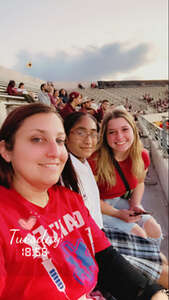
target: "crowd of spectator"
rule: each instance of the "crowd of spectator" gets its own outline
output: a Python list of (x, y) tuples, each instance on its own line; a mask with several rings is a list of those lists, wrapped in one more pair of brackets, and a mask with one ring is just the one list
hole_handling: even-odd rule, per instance
[(30, 103), (35, 101), (35, 97), (34, 93), (30, 92), (27, 91), (24, 86), (24, 83), (22, 82), (19, 83), (18, 87), (16, 87), (16, 84), (14, 80), (10, 80), (7, 87), (7, 90), (6, 90), (9, 95), (14, 96), (23, 96), (29, 103), (30, 101)]
[(165, 96), (162, 98), (160, 95), (156, 101), (153, 96), (152, 97), (149, 93), (145, 93), (141, 98), (141, 100), (144, 100), (147, 104), (148, 105), (149, 105), (155, 108), (158, 113), (163, 112), (167, 111), (167, 110), (169, 107), (169, 94), (168, 91), (165, 92)]

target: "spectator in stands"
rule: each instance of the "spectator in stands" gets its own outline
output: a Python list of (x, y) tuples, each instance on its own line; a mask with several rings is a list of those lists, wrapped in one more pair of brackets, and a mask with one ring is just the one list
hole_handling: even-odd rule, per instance
[[(79, 189), (85, 204), (96, 223), (103, 230), (103, 224), (100, 206), (100, 197), (98, 188), (93, 174), (89, 164), (88, 164), (87, 160), (95, 150), (97, 144), (99, 127), (95, 118), (89, 114), (81, 112), (76, 112), (67, 116), (64, 122), (64, 126), (67, 138), (66, 139), (66, 145), (69, 152), (70, 158), (76, 173)], [(125, 258), (131, 262), (134, 266), (138, 267), (141, 271), (152, 279), (157, 280), (165, 287), (167, 287), (166, 283), (168, 280), (167, 266), (162, 264), (160, 256), (160, 251), (158, 245), (152, 241), (140, 237), (136, 237), (117, 230), (111, 230), (109, 229), (108, 237), (110, 237), (110, 231), (111, 233), (111, 243), (121, 254), (125, 255)], [(62, 175), (64, 178), (67, 173), (66, 165)], [(78, 191), (74, 187), (73, 190)]]
[(99, 122), (100, 124), (103, 119), (105, 114), (108, 110), (109, 109), (109, 105), (110, 105), (108, 100), (104, 99), (106, 100), (102, 100), (100, 107), (97, 111), (97, 115), (96, 117), (98, 122)]
[(68, 115), (76, 111), (77, 106), (81, 104), (82, 98), (81, 94), (77, 92), (74, 91), (69, 94), (69, 102), (65, 105), (63, 109), (60, 110), (60, 113), (63, 119)]
[(43, 103), (50, 106), (51, 104), (50, 98), (48, 94), (48, 88), (46, 83), (42, 83), (44, 84), (41, 84), (40, 89), (40, 91), (38, 95), (38, 100)]
[(19, 107), (10, 113), (0, 129), (0, 235), (1, 239), (0, 248), (0, 282), (0, 298), (5, 299), (36, 299), (37, 295), (45, 300), (52, 299), (86, 299), (95, 286), (97, 282), (104, 287), (119, 300), (149, 300), (167, 300), (167, 295), (162, 291), (162, 287), (150, 281), (134, 268), (114, 250), (102, 231), (98, 228), (86, 209), (80, 196), (67, 188), (59, 186), (58, 181), (67, 158), (67, 153), (64, 145), (65, 135), (62, 122), (51, 107), (38, 103)]
[(125, 109), (129, 112), (131, 112), (132, 108), (131, 102), (130, 104), (129, 101), (127, 97), (125, 99), (125, 106), (124, 104)]
[(27, 90), (26, 90), (23, 82), (20, 82), (18, 86), (17, 91), (20, 92), (27, 94), (28, 94)]
[(69, 101), (68, 95), (66, 90), (62, 88), (59, 90), (59, 98), (61, 98), (63, 103), (68, 103)]
[(32, 97), (32, 101), (28, 101), (30, 102), (34, 102), (35, 98), (35, 94), (33, 92), (29, 92), (26, 90), (23, 82), (20, 82), (18, 86), (17, 91), (22, 92), (23, 96), (24, 94)]
[(48, 83), (47, 89), (48, 91), (48, 95), (50, 99), (51, 104), (53, 104), (54, 100), (55, 100), (53, 95), (54, 93), (54, 87)]
[[(29, 103), (34, 102), (34, 99), (33, 94), (30, 94), (21, 88), (17, 89), (19, 88), (16, 88), (16, 84), (14, 80), (10, 80), (7, 87), (7, 93), (12, 96), (23, 96)], [(21, 83), (21, 87), (22, 86), (25, 84)]]
[(116, 106), (112, 103), (110, 103), (108, 110), (108, 112), (112, 112), (115, 107)]
[(90, 99), (87, 97), (83, 97), (81, 103), (81, 109), (78, 111), (85, 112), (87, 113), (91, 108), (91, 106), (92, 102), (91, 99)]
[(94, 82), (91, 83), (91, 88), (97, 88), (97, 84)]
[(51, 97), (51, 102), (59, 112), (65, 105), (66, 104), (63, 104), (62, 100), (59, 96), (59, 91), (56, 89), (54, 89), (52, 99)]
[(85, 88), (80, 82), (78, 85), (78, 88), (82, 89), (86, 89)]
[(98, 149), (91, 158), (89, 162), (96, 177), (100, 193), (101, 201), (101, 205), (103, 216), (104, 227), (106, 228), (113, 227), (128, 233), (131, 233), (139, 236), (153, 238), (160, 244), (161, 240), (161, 228), (152, 216), (144, 214), (144, 209), (141, 204), (142, 197), (144, 192), (144, 180), (150, 161), (148, 153), (142, 146), (133, 117), (129, 113), (124, 110), (115, 110), (106, 116), (102, 124), (100, 140)]

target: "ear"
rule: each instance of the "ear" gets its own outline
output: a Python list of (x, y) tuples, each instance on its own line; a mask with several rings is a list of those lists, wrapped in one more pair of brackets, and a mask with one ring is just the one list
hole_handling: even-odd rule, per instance
[(10, 156), (10, 152), (6, 149), (5, 142), (3, 139), (1, 142), (0, 140), (0, 154), (2, 157), (6, 162), (10, 162), (11, 161)]

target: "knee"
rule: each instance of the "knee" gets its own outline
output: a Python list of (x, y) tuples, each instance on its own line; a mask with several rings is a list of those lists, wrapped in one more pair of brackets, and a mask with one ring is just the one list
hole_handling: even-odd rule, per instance
[(159, 225), (153, 217), (152, 217), (146, 221), (144, 225), (144, 228), (147, 233), (147, 235), (153, 238), (160, 238), (162, 236), (162, 232), (160, 224)]
[(143, 230), (145, 229), (143, 229), (138, 225), (137, 224), (132, 228), (131, 233), (132, 234), (145, 238), (147, 238), (147, 235), (145, 231)]
[(160, 251), (160, 256), (164, 265), (168, 265), (169, 263), (167, 257), (161, 252)]
[(162, 267), (162, 271), (160, 277), (157, 281), (157, 283), (158, 283), (164, 287), (164, 288), (168, 289), (169, 285), (168, 281), (169, 277), (168, 271), (168, 267), (167, 265), (163, 265)]

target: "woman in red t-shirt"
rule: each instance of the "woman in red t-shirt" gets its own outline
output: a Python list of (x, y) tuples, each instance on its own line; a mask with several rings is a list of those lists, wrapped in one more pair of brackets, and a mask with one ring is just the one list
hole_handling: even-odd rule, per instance
[[(142, 197), (144, 192), (144, 180), (150, 161), (148, 153), (142, 146), (133, 117), (127, 111), (115, 109), (112, 113), (108, 114), (103, 121), (98, 149), (94, 154), (89, 161), (97, 180), (101, 199), (101, 206), (103, 217), (104, 228), (108, 228), (113, 227), (122, 231), (144, 237), (148, 237), (157, 239), (161, 242), (161, 228), (152, 216), (144, 214), (145, 212), (141, 204)], [(119, 166), (124, 176), (128, 183), (128, 187), (122, 178), (115, 164)], [(126, 199), (126, 194), (129, 194), (130, 190), (131, 195), (127, 201)]]

